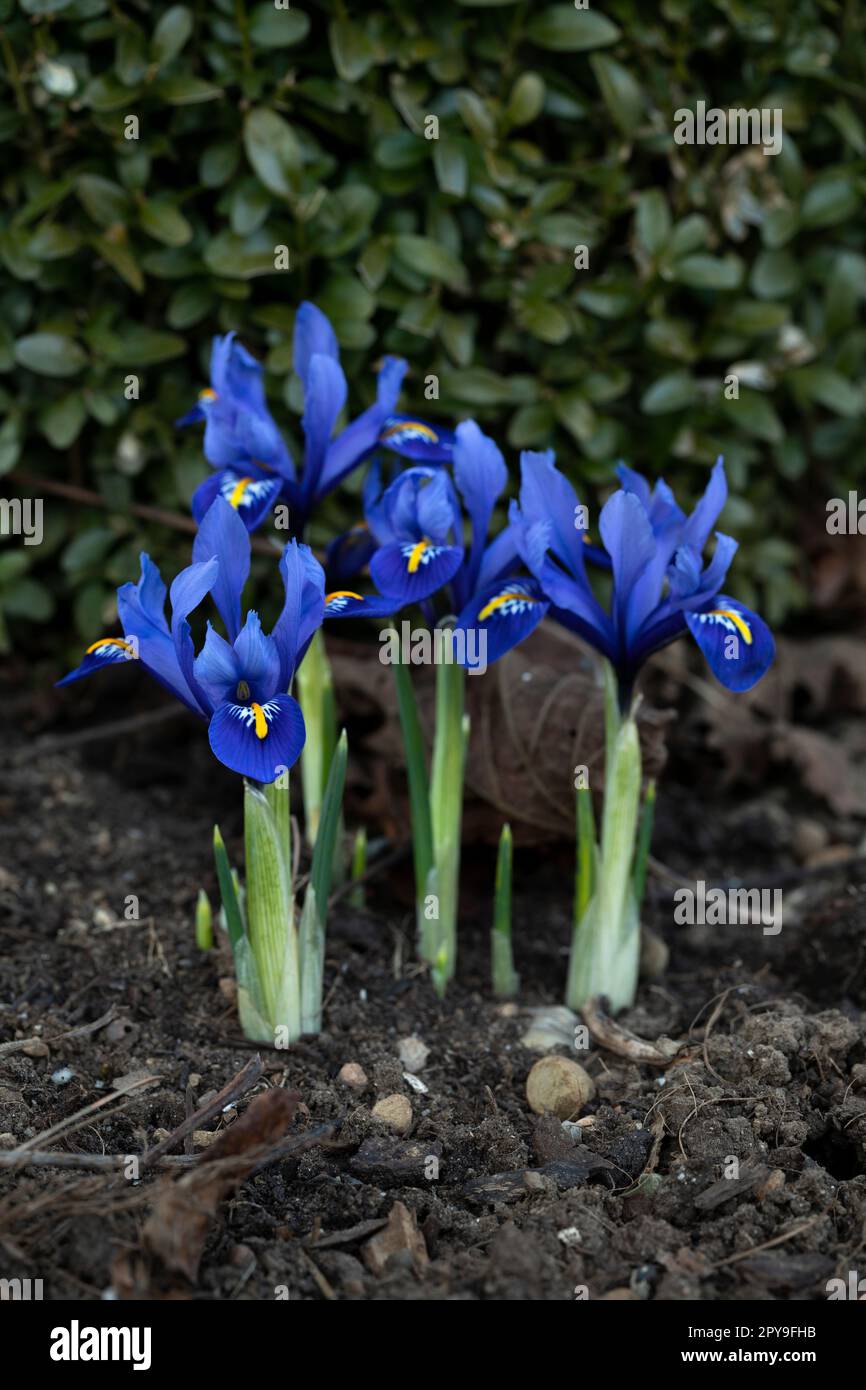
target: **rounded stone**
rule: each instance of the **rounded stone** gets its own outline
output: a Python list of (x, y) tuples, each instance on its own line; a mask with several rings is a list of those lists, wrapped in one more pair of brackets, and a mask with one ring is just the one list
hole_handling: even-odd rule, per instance
[(595, 1094), (595, 1084), (587, 1072), (576, 1062), (558, 1055), (548, 1055), (538, 1060), (533, 1066), (527, 1079), (526, 1088), (527, 1099), (532, 1110), (537, 1114), (552, 1113), (562, 1120), (573, 1120)]

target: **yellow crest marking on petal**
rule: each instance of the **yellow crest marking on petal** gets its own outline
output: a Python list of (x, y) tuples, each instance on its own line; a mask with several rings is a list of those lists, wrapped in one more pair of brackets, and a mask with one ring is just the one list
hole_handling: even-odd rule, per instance
[(429, 439), (432, 443), (438, 443), (440, 437), (431, 427), (419, 421), (401, 421), (390, 426), (381, 433), (380, 438), (383, 442), (405, 431), (414, 431)]
[(261, 705), (255, 702), (251, 702), (251, 708), (254, 714), (256, 736), (261, 740), (267, 736), (268, 732), (268, 723)]
[(217, 399), (217, 393), (211, 388), (204, 388), (199, 394), (199, 401), (211, 401)]
[(528, 603), (536, 603), (536, 599), (522, 592), (507, 592), (496, 596), (488, 602), (478, 615), (478, 621), (484, 621), (492, 613), (501, 606), (512, 600), (517, 600)]
[(363, 596), (352, 591), (335, 591), (326, 595), (324, 601), (326, 605), (333, 600), (341, 598), (348, 598), (362, 601)]
[(422, 556), (432, 543), (428, 539), (423, 539), (415, 545), (408, 559), (408, 573), (412, 574), (417, 572), (421, 562)]
[(729, 619), (736, 627), (742, 636), (747, 645), (751, 645), (753, 640), (750, 628), (741, 615), (732, 610), (710, 610), (708, 616), (717, 616)]
[(133, 657), (135, 656), (135, 651), (133, 646), (122, 639), (115, 637), (109, 637), (100, 639), (91, 644), (86, 650), (85, 655), (90, 654), (106, 646), (115, 646), (127, 652)]
[(229, 498), (230, 505), (236, 509), (240, 506), (247, 488), (255, 481), (252, 477), (246, 477), (239, 480), (233, 489)]

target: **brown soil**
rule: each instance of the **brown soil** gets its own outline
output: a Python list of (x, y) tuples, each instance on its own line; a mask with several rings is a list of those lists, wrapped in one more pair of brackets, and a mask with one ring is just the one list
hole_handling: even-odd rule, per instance
[[(862, 1265), (866, 1207), (866, 906), (861, 880), (820, 865), (787, 881), (783, 932), (765, 937), (758, 927), (672, 927), (671, 889), (655, 880), (646, 916), (673, 948), (666, 975), (642, 985), (637, 1006), (621, 1021), (650, 1042), (663, 1035), (691, 1044), (668, 1069), (634, 1063), (594, 1044), (579, 1057), (598, 1085), (577, 1141), (556, 1121), (534, 1117), (526, 1102), (526, 1077), (537, 1055), (521, 1045), (530, 1007), (560, 1002), (566, 963), (569, 867), (568, 850), (518, 854), (514, 933), (525, 995), (505, 1007), (490, 997), (486, 932), (492, 862), (486, 850), (468, 850), (459, 980), (440, 1005), (413, 957), (406, 864), (374, 881), (366, 910), (335, 906), (328, 933), (325, 1032), (284, 1052), (267, 1051), (256, 1091), (285, 1086), (302, 1096), (291, 1134), (332, 1123), (330, 1139), (254, 1173), (220, 1204), (193, 1283), (143, 1254), (143, 1228), (157, 1192), (178, 1175), (170, 1170), (130, 1183), (123, 1176), (48, 1168), (0, 1172), (2, 1275), (43, 1278), (46, 1298), (98, 1299), (111, 1284), (120, 1294), (205, 1299), (564, 1300), (619, 1291), (657, 1300), (824, 1299), (827, 1279)], [(237, 783), (211, 761), (204, 740), (182, 719), (120, 741), (13, 763), (3, 779), (0, 864), (0, 1017), (4, 1039), (51, 1038), (115, 1011), (112, 1021), (91, 1034), (0, 1053), (0, 1143), (9, 1150), (111, 1093), (115, 1079), (142, 1072), (159, 1078), (105, 1119), (97, 1112), (65, 1139), (38, 1141), (37, 1148), (91, 1154), (139, 1154), (256, 1056), (238, 1033), (225, 948), (203, 956), (194, 947), (191, 916), (198, 886), (214, 891), (209, 835), (215, 818), (235, 850), (240, 829)], [(681, 874), (717, 880), (789, 870), (793, 818), (781, 793), (709, 817), (673, 771), (662, 800), (654, 852)], [(412, 1102), (412, 1132), (397, 1138), (371, 1111), (377, 1099), (395, 1092)], [(420, 1093), (405, 1078), (397, 1044), (413, 1034), (429, 1047)], [(388, 1259), (369, 1246), (397, 1202), (417, 1217), (422, 1243), (405, 1216)], [(361, 1064), (370, 1082), (360, 1094), (336, 1079), (347, 1061)], [(253, 1097), (251, 1092), (207, 1129), (228, 1129)], [(857, 826), (832, 825), (833, 843), (856, 844)], [(696, 839), (687, 859), (679, 847), (684, 823)], [(139, 920), (125, 920), (131, 894), (138, 898)]]

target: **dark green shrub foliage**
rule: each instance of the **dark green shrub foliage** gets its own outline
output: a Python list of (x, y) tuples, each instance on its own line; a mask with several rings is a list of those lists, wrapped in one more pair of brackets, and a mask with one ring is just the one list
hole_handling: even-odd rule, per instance
[[(438, 419), (473, 414), (509, 448), (554, 446), (588, 497), (619, 456), (688, 487), (694, 466), (727, 455), (750, 578), (771, 622), (799, 602), (796, 512), (810, 501), (820, 528), (825, 500), (862, 475), (865, 339), (860, 313), (864, 294), (864, 9), (809, 0), (609, 1), (579, 12), (570, 4), (386, 0), (360, 5), (221, 0), (170, 6), (145, 0), (0, 0), (0, 467), (98, 492), (103, 509), (46, 497), (46, 544), (0, 551), (0, 614), (46, 620), (58, 599), (72, 603), (80, 635), (92, 638), (111, 611), (113, 585), (131, 574), (143, 534), (156, 556), (187, 540), (128, 511), (132, 503), (184, 512), (203, 469), (198, 430), (178, 435), (172, 424), (204, 382), (211, 334), (233, 328), (265, 359), (274, 413), (296, 442), (299, 397), (291, 369), (291, 329), (297, 300), (312, 297), (335, 321), (357, 407), (370, 402), (374, 362), (387, 350), (410, 358), (409, 400)], [(673, 142), (674, 110), (696, 104), (783, 109), (783, 152), (768, 158), (755, 146), (679, 146)], [(355, 504), (344, 492), (324, 521), (348, 521)], [(724, 378), (739, 375), (739, 400), (725, 400)], [(425, 378), (438, 377), (439, 400), (425, 400)], [(290, 269), (274, 269), (277, 246), (288, 248)], [(139, 399), (127, 399), (129, 376), (140, 378)]]

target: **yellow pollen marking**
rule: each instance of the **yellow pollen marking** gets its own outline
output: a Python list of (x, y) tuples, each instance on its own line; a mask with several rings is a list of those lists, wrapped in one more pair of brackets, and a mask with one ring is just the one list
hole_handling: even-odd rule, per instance
[(415, 545), (408, 559), (408, 572), (411, 574), (416, 573), (420, 565), (422, 556), (432, 543), (429, 540), (425, 539)]
[(747, 624), (739, 614), (731, 610), (711, 610), (709, 616), (717, 616), (729, 619), (737, 628), (745, 641), (747, 645), (751, 645), (753, 640), (751, 632)]
[(265, 738), (268, 733), (268, 724), (264, 713), (260, 704), (252, 701), (251, 708), (254, 714), (255, 722), (255, 733), (260, 740)]
[(435, 443), (439, 441), (439, 436), (432, 428), (421, 422), (415, 421), (402, 421), (388, 427), (380, 436), (383, 441), (404, 431), (411, 430), (419, 433)]
[(113, 637), (98, 639), (86, 649), (85, 655), (90, 654), (106, 646), (116, 646), (128, 652), (132, 656), (136, 655), (133, 646), (129, 643), (119, 638)]
[(490, 600), (478, 614), (478, 620), (483, 621), (492, 613), (501, 606), (512, 600), (519, 600), (524, 602), (531, 603), (536, 601), (529, 596), (523, 593), (517, 592), (509, 592), (497, 596)]
[(363, 596), (352, 591), (335, 591), (325, 596), (325, 604), (329, 603), (333, 600), (341, 598), (346, 598), (355, 599), (361, 602)]
[(239, 480), (233, 489), (229, 499), (230, 505), (236, 509), (240, 506), (242, 500), (247, 489), (255, 480), (251, 477), (246, 477)]
[(211, 388), (204, 388), (199, 394), (199, 401), (208, 401), (217, 399), (217, 393)]

